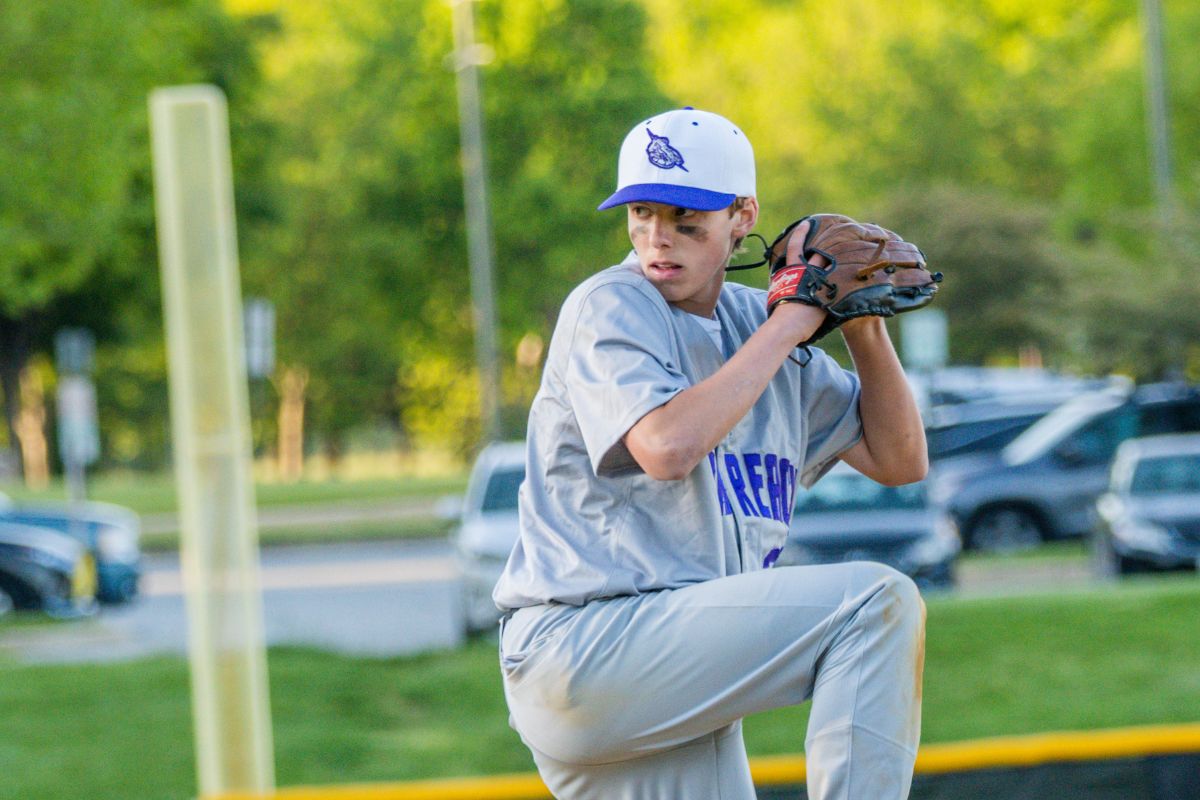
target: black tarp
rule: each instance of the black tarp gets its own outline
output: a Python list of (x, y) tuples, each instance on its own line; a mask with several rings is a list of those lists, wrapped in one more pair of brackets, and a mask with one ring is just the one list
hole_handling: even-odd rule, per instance
[[(910, 800), (1200, 800), (1200, 754), (1188, 754), (1042, 764), (1037, 766), (993, 768), (951, 773), (915, 775)], [(803, 786), (762, 786), (758, 788), (758, 800), (808, 800)]]

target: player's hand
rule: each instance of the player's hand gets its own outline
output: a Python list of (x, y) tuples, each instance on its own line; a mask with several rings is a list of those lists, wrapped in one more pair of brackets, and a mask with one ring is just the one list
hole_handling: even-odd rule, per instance
[[(783, 316), (790, 330), (795, 332), (794, 341), (801, 342), (808, 340), (826, 318), (826, 312), (822, 309), (811, 305), (799, 303), (780, 303), (770, 314), (770, 318)], [(789, 241), (786, 256), (786, 264), (791, 265), (806, 263), (803, 254), (803, 246), (810, 223), (806, 220), (798, 226), (796, 234)], [(808, 262), (820, 267), (825, 266), (828, 262), (821, 254), (814, 254), (812, 259)]]

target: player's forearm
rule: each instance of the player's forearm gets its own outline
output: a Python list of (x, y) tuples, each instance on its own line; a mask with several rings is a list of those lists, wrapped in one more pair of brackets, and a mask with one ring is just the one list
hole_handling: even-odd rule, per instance
[(928, 459), (923, 423), (916, 402), (881, 317), (869, 317), (844, 324), (842, 330), (861, 383), (860, 412), (863, 424), (863, 439), (858, 454), (862, 463), (846, 458), (858, 469), (881, 483), (895, 486), (924, 479), (928, 469)]
[(659, 480), (677, 480), (687, 476), (717, 445), (750, 410), (788, 355), (818, 326), (824, 313), (811, 308), (787, 304), (770, 317), (716, 373), (676, 395), (669, 402), (650, 412), (631, 428), (626, 437), (626, 446), (647, 474)]

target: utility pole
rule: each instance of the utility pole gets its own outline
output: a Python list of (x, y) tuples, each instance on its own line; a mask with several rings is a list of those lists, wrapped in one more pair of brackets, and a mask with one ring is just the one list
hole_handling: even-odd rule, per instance
[(1161, 0), (1141, 0), (1145, 61), (1146, 124), (1151, 153), (1154, 190), (1160, 214), (1165, 219), (1169, 218), (1173, 202), (1172, 173), (1170, 155), (1169, 116), (1165, 75), (1164, 42), (1162, 20)]
[(473, 316), (475, 327), (475, 346), (480, 384), (480, 399), (483, 442), (494, 441), (499, 435), (499, 372), (495, 305), (493, 287), (493, 245), (486, 188), (487, 178), (483, 127), (477, 66), (487, 61), (491, 51), (474, 41), (473, 0), (449, 0), (452, 7), (454, 40), (453, 67), (456, 74), (466, 221)]

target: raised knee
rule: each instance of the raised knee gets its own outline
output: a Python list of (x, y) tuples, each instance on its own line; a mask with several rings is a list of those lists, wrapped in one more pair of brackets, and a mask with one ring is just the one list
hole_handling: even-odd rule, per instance
[(880, 608), (880, 614), (884, 623), (889, 627), (906, 628), (916, 631), (923, 631), (925, 618), (925, 605), (918, 588), (911, 578), (895, 569), (881, 564), (873, 564), (874, 580), (878, 589), (873, 598)]

